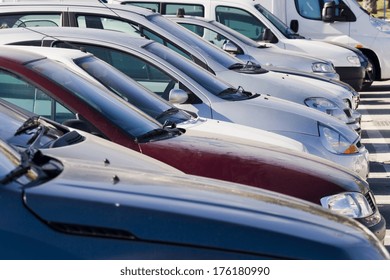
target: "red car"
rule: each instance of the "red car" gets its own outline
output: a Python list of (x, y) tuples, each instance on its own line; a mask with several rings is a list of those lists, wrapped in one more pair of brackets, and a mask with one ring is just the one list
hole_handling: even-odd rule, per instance
[[(385, 234), (385, 221), (379, 212), (367, 182), (348, 170), (315, 156), (269, 145), (246, 146), (237, 142), (216, 140), (201, 135), (187, 135), (185, 131), (172, 126), (166, 127), (146, 115), (119, 97), (102, 87), (93, 85), (62, 65), (36, 54), (9, 46), (0, 48), (0, 97), (23, 108), (60, 122), (89, 131), (166, 163), (186, 173), (240, 183), (271, 190), (304, 199), (356, 219), (372, 230), (383, 241)], [(80, 57), (74, 59), (83, 59), (90, 56), (80, 52)]]

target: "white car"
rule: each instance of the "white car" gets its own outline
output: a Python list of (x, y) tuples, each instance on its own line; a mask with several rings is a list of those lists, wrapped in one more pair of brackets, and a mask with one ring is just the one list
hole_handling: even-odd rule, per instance
[[(9, 29), (0, 31), (0, 43), (20, 43), (34, 45), (40, 44), (44, 38), (44, 43), (56, 48), (36, 51), (45, 52), (52, 57), (63, 62), (75, 69), (74, 61), (70, 57), (64, 58), (64, 54), (58, 51), (58, 47), (66, 47), (81, 48), (94, 54), (120, 70), (157, 94), (174, 103), (178, 107), (193, 112), (202, 117), (231, 122), (265, 130), (294, 139), (302, 143), (310, 153), (332, 161), (349, 168), (365, 178), (369, 172), (368, 163), (368, 152), (360, 142), (360, 136), (340, 121), (316, 110), (301, 105), (265, 95), (259, 95), (248, 92), (242, 92), (169, 49), (153, 41), (133, 38), (125, 33), (101, 30), (70, 28), (35, 28), (28, 30), (17, 30)], [(121, 76), (116, 73), (110, 73), (105, 65), (97, 66), (79, 64), (93, 76), (111, 87), (115, 84), (121, 84)], [(119, 91), (116, 85), (115, 92)]]

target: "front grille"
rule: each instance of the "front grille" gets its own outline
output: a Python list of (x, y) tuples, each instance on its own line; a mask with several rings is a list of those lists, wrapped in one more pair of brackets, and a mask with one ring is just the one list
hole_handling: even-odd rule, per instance
[(371, 192), (367, 192), (365, 195), (366, 198), (373, 212), (376, 212), (376, 205), (374, 201), (375, 201), (373, 196)]
[(352, 114), (350, 109), (344, 109), (344, 111), (347, 117), (350, 118), (352, 117)]

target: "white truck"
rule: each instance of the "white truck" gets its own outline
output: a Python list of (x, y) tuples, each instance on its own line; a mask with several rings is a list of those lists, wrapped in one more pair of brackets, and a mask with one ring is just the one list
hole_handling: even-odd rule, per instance
[[(215, 20), (257, 41), (272, 43), (284, 49), (296, 51), (327, 60), (332, 61), (341, 80), (358, 89), (362, 86), (363, 79), (365, 75), (365, 67), (360, 66), (363, 58), (355, 52), (339, 46), (323, 42), (305, 39), (294, 33), (287, 25), (259, 4), (263, 2), (268, 5), (266, 0), (173, 0), (109, 0), (110, 3), (135, 5), (151, 9), (162, 14), (175, 14), (179, 8), (183, 8), (186, 15), (200, 16), (208, 19)], [(295, 4), (293, 0), (270, 0), (271, 8), (280, 9), (276, 6), (278, 2)]]
[(373, 17), (366, 11), (361, 6), (356, 0), (298, 0), (294, 1), (288, 0), (240, 0), (240, 2), (246, 2), (252, 5), (260, 4), (269, 10), (278, 17), (294, 31), (306, 37), (340, 43), (346, 44), (360, 49), (367, 57), (373, 66), (374, 80), (390, 80), (390, 54), (389, 50), (390, 40), (390, 24), (386, 21), (382, 19)]

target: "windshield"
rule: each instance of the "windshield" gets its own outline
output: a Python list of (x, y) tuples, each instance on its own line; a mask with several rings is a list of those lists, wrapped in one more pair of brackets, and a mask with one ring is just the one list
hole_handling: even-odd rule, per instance
[(172, 112), (168, 115), (164, 114), (169, 118), (169, 121), (177, 124), (191, 119), (192, 116), (183, 111), (178, 109), (173, 112), (172, 105), (148, 90), (135, 81), (113, 67), (108, 67), (109, 65), (93, 56), (89, 56), (75, 60), (75, 63), (81, 68), (92, 76), (106, 87), (119, 96), (161, 123), (165, 123), (168, 119), (158, 119), (164, 112), (168, 111)]
[[(206, 71), (190, 61), (183, 63), (183, 59), (175, 53), (159, 44), (155, 43), (151, 43), (143, 47), (150, 52), (156, 55), (165, 61), (174, 66), (181, 71), (194, 80), (200, 85), (215, 96), (219, 96), (220, 98), (233, 100), (237, 99), (242, 100), (244, 96), (244, 98), (248, 98), (248, 95), (233, 94), (234, 89), (232, 86)], [(228, 92), (232, 93), (232, 96), (226, 95), (227, 91)], [(237, 98), (231, 97), (233, 96)]]
[(297, 38), (305, 38), (296, 33), (291, 29), (282, 21), (277, 17), (265, 8), (259, 4), (256, 4), (255, 7), (258, 11), (272, 23), (272, 25), (276, 27), (285, 37), (290, 39)]
[(258, 48), (260, 46), (257, 42), (242, 34), (216, 21), (211, 21), (210, 23), (218, 28), (218, 29), (222, 30), (228, 34), (229, 34), (232, 36), (236, 39), (249, 46)]
[(174, 22), (158, 14), (156, 14), (148, 17), (149, 21), (155, 24), (166, 31), (170, 32), (174, 36), (179, 40), (180, 40), (196, 49), (199, 53), (204, 54), (210, 57), (226, 68), (230, 68), (231, 66), (239, 63), (243, 63), (240, 60), (235, 58), (221, 50), (217, 47), (201, 39), (195, 34), (180, 26)]
[(125, 131), (135, 138), (144, 134), (150, 131), (161, 127), (161, 125), (122, 99), (107, 91), (105, 91), (100, 87), (94, 85), (75, 73), (71, 71), (62, 65), (48, 59), (43, 59), (28, 63), (27, 67), (31, 68), (56, 83), (65, 88), (73, 93), (75, 97), (82, 100), (90, 106), (94, 108), (117, 126)]

